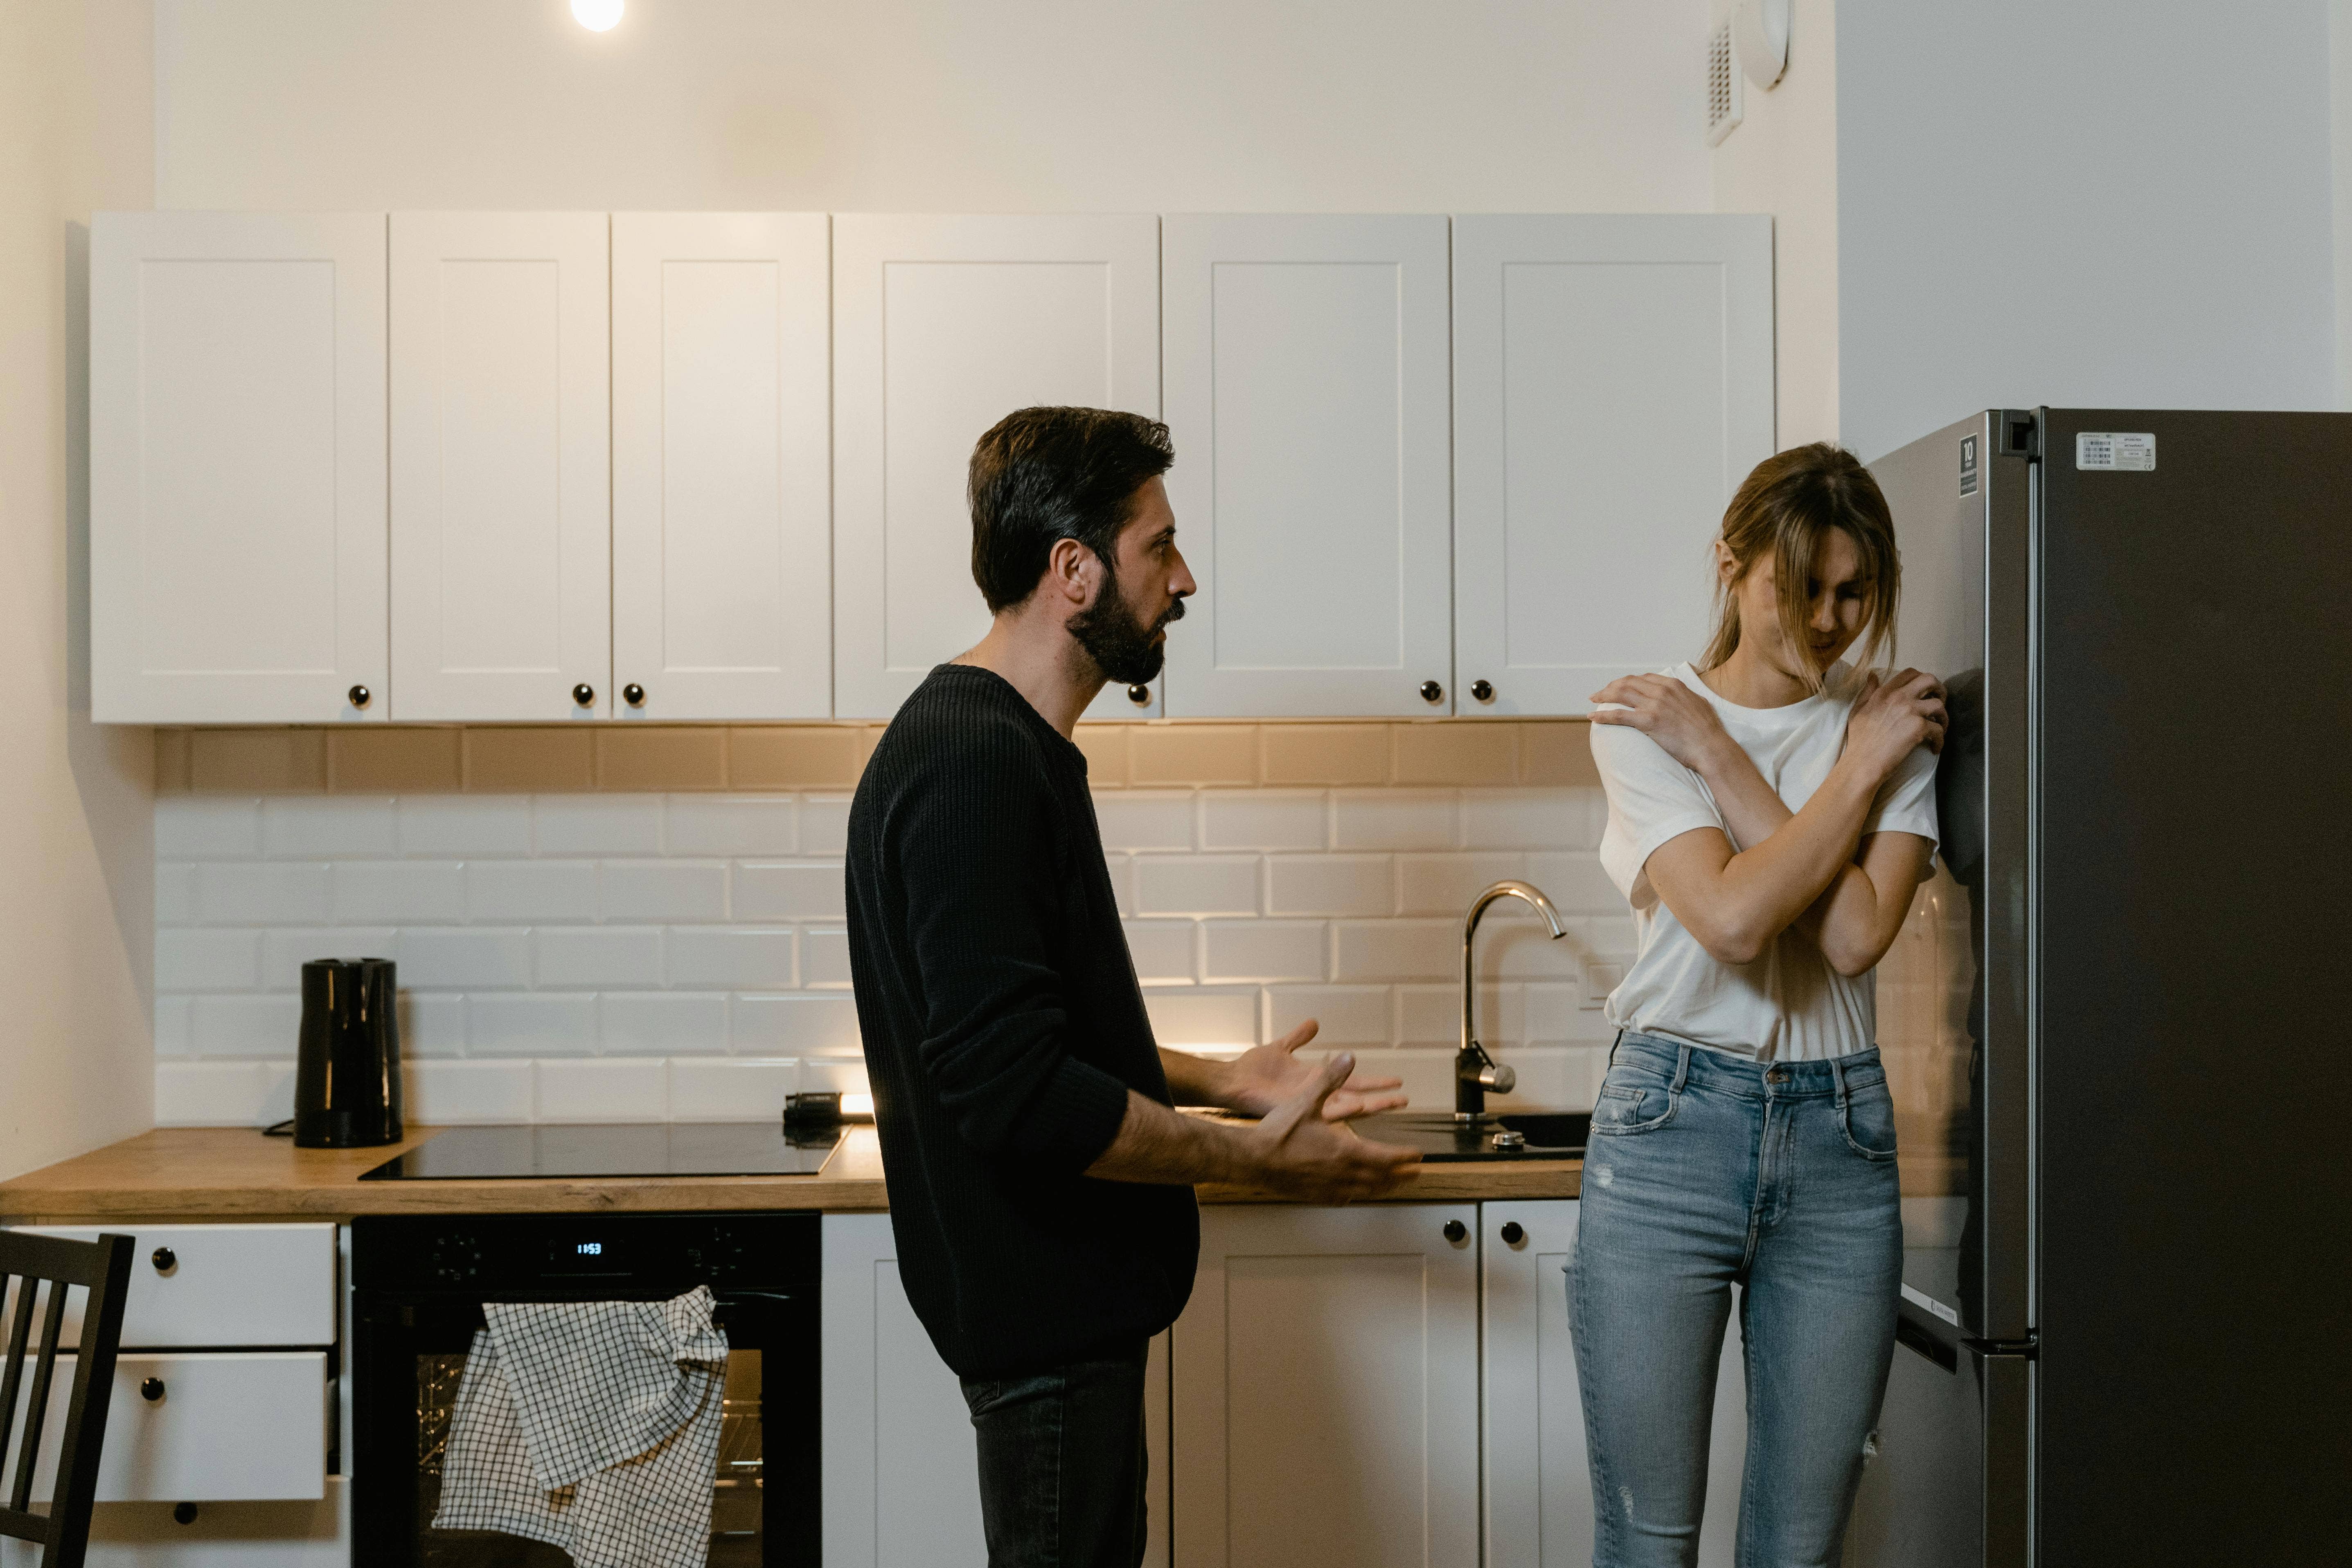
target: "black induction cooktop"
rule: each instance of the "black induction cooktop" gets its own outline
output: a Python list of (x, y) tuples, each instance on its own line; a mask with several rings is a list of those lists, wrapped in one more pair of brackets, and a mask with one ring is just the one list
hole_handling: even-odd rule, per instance
[(645, 1123), (490, 1125), (451, 1128), (362, 1175), (361, 1180), (646, 1177), (685, 1175), (814, 1174), (822, 1169), (844, 1133), (840, 1127), (782, 1131), (774, 1122), (757, 1123)]

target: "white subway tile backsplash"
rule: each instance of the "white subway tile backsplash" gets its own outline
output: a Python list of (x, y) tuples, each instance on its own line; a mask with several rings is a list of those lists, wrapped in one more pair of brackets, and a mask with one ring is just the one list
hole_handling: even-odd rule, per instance
[(1340, 849), (1450, 849), (1457, 847), (1460, 802), (1456, 792), (1386, 789), (1338, 792), (1333, 801), (1333, 847)]
[(398, 847), (402, 854), (414, 857), (529, 856), (533, 849), (530, 803), (526, 796), (423, 795), (400, 797), (395, 813)]
[(397, 977), (404, 987), (443, 990), (497, 989), (526, 989), (531, 983), (532, 969), (530, 931), (519, 928), (454, 927), (450, 928), (408, 928), (400, 932)]
[(659, 1058), (626, 1058), (543, 1060), (536, 1064), (536, 1116), (542, 1123), (650, 1122), (667, 1119), (667, 1064)]
[(1600, 1051), (1592, 1047), (1538, 1047), (1505, 1048), (1497, 1053), (1497, 1059), (1513, 1067), (1519, 1079), (1510, 1096), (1489, 1099), (1489, 1109), (1502, 1110), (1590, 1111), (1598, 1089)]
[(536, 984), (542, 987), (580, 988), (658, 988), (664, 984), (662, 933), (656, 927), (542, 928), (533, 931)]
[(1124, 933), (1139, 982), (1144, 985), (1191, 984), (1198, 979), (1197, 923), (1189, 920), (1142, 921), (1123, 921)]
[(731, 998), (730, 1037), (732, 1049), (739, 1055), (793, 1056), (803, 1058), (805, 1080), (807, 1058), (827, 1054), (855, 1055), (863, 1050), (854, 1002), (846, 994), (740, 994)]
[[(1527, 878), (1527, 856), (1509, 852), (1411, 854), (1397, 857), (1397, 910), (1403, 914), (1450, 914), (1461, 918), (1476, 894), (1497, 880)], [(1491, 906), (1487, 919), (1502, 915), (1504, 906)]]
[(196, 919), (196, 868), (192, 865), (181, 862), (159, 862), (156, 867), (156, 897), (155, 920), (159, 926), (193, 924)]
[(848, 989), (853, 983), (847, 935), (844, 929), (808, 929), (801, 933), (802, 984), (804, 987), (825, 989)]
[(294, 1058), (299, 1041), (300, 1005), (299, 994), (266, 994), (237, 996), (203, 995), (194, 1000), (191, 1040), (194, 1053), (203, 1057)]
[(1194, 847), (1195, 806), (1193, 792), (1126, 791), (1095, 795), (1094, 806), (1102, 842), (1107, 850), (1189, 850)]
[(404, 987), (399, 995), (397, 1013), (403, 1058), (461, 1057), (467, 1053), (466, 999), (462, 994), (442, 992), (411, 992)]
[(210, 924), (252, 924), (318, 922), (330, 918), (330, 866), (317, 863), (209, 862), (196, 866), (197, 919)]
[(1139, 915), (1180, 915), (1255, 914), (1259, 907), (1259, 862), (1255, 857), (1196, 855), (1192, 856), (1139, 856), (1132, 865), (1135, 907)]
[(1597, 846), (1599, 830), (1596, 808), (1601, 792), (1588, 788), (1466, 790), (1463, 798), (1464, 842), (1467, 847), (1526, 849), (1552, 848), (1591, 849)]
[(1259, 1043), (1258, 994), (1255, 989), (1216, 993), (1195, 990), (1162, 989), (1145, 993), (1146, 1005), (1157, 1043), (1168, 1047), (1246, 1047)]
[(1274, 916), (1320, 915), (1384, 916), (1394, 912), (1391, 859), (1388, 855), (1274, 855), (1266, 858), (1266, 909)]
[(264, 1113), (280, 1069), (278, 1064), (257, 1061), (159, 1061), (155, 1075), (155, 1114), (158, 1126), (260, 1126), (268, 1124)]
[(821, 1053), (803, 1058), (801, 1065), (802, 1089), (810, 1092), (870, 1093), (870, 1080), (863, 1054)]
[(430, 1060), (404, 1064), (404, 1112), (405, 1120), (424, 1125), (532, 1121), (535, 1112), (534, 1079), (537, 1064), (531, 1061)]
[(1390, 988), (1379, 985), (1283, 985), (1270, 986), (1266, 992), (1266, 1039), (1278, 1040), (1310, 1019), (1319, 1026), (1314, 1042), (1318, 1048), (1386, 1048), (1392, 1041), (1392, 1024)]
[(1342, 981), (1374, 981), (1392, 983), (1444, 979), (1460, 969), (1460, 921), (1435, 920), (1396, 920), (1386, 921), (1343, 921), (1336, 923), (1332, 978)]
[(176, 795), (158, 796), (155, 805), (154, 832), (158, 857), (163, 858), (194, 858), (248, 857), (257, 855), (260, 848), (259, 799), (251, 797)]
[(1202, 847), (1208, 850), (1321, 850), (1327, 847), (1328, 829), (1328, 800), (1322, 792), (1247, 791), (1221, 790), (1205, 793), (1202, 798)]
[(465, 916), (465, 878), (461, 862), (394, 861), (337, 863), (333, 868), (332, 918), (339, 922), (459, 922)]
[(1526, 985), (1526, 1040), (1532, 1046), (1607, 1044), (1615, 1034), (1598, 1010), (1583, 1007), (1584, 992), (1581, 984), (1531, 983)]
[(666, 800), (666, 851), (673, 856), (738, 857), (791, 856), (800, 852), (799, 803), (790, 795), (716, 796), (672, 795)]
[(723, 992), (606, 993), (599, 995), (601, 1051), (606, 1055), (725, 1054), (729, 1048), (728, 998)]
[(727, 918), (727, 864), (719, 861), (644, 860), (605, 862), (599, 866), (600, 910), (604, 920), (716, 921)]
[(800, 805), (801, 841), (798, 853), (813, 856), (841, 856), (845, 854), (848, 818), (853, 798), (850, 795), (832, 794), (803, 796)]
[(390, 797), (327, 795), (269, 798), (262, 802), (262, 853), (272, 858), (326, 859), (393, 855), (397, 847), (394, 801)]
[(796, 1058), (688, 1058), (668, 1062), (668, 1102), (671, 1121), (706, 1122), (778, 1121), (788, 1095), (800, 1091), (801, 1064)]
[[(392, 927), (307, 927), (263, 931), (260, 988), (274, 990), (299, 990), (303, 963), (329, 958), (401, 958), (398, 931)], [(399, 981), (405, 985), (410, 978), (404, 963), (398, 971)]]
[(590, 856), (658, 855), (662, 847), (662, 797), (609, 795), (541, 795), (533, 798), (534, 840), (538, 854)]
[(1477, 940), (1477, 966), (1482, 979), (1496, 979), (1573, 982), (1578, 974), (1581, 957), (1573, 934), (1556, 940), (1550, 937), (1548, 926), (1538, 918), (1489, 919), (1481, 925)]
[(1616, 916), (1628, 910), (1627, 901), (1604, 871), (1596, 852), (1552, 852), (1530, 854), (1528, 858), (1529, 879), (1537, 882), (1562, 912)]
[(593, 1054), (598, 1039), (594, 994), (560, 994), (491, 993), (472, 994), (466, 998), (468, 1054), (477, 1057), (563, 1057)]
[(193, 1014), (194, 998), (184, 995), (158, 994), (155, 1006), (155, 1049), (158, 1057), (181, 1057), (190, 1054), (192, 1047)]
[(527, 921), (532, 923), (585, 923), (598, 918), (598, 869), (596, 862), (582, 860), (478, 860), (464, 863), (465, 916), (472, 921)]
[(671, 985), (727, 990), (791, 989), (800, 983), (795, 960), (797, 932), (792, 928), (684, 927), (667, 932), (668, 978)]
[(260, 984), (260, 933), (248, 930), (159, 929), (156, 933), (155, 982), (158, 992), (235, 992), (253, 990)]
[(1251, 920), (1213, 920), (1203, 922), (1202, 980), (1206, 984), (1310, 982), (1325, 980), (1328, 963), (1326, 927), (1320, 922)]
[(751, 862), (738, 863), (734, 874), (732, 915), (739, 920), (843, 919), (846, 914), (843, 866), (838, 862)]
[[(1397, 1039), (1403, 1046), (1460, 1045), (1461, 1003), (1458, 984), (1454, 985), (1412, 985), (1397, 987)], [(1523, 987), (1481, 981), (1476, 1020), (1480, 1042), (1490, 1047), (1521, 1044), (1525, 1035)]]

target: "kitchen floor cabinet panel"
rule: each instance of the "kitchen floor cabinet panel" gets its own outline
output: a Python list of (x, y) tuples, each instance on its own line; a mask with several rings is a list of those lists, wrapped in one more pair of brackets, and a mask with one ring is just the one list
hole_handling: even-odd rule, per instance
[(1182, 547), (1201, 590), (1169, 640), (1169, 712), (1173, 716), (1423, 716), (1453, 712), (1447, 220), (1443, 216), (1168, 216), (1161, 226), (1166, 403), (1177, 455), (1168, 480)]
[[(118, 1356), (96, 1494), (99, 1502), (320, 1499), (323, 1495), (326, 1464), (328, 1394), (325, 1351), (158, 1352), (125, 1351)], [(44, 1428), (48, 1433), (62, 1433), (75, 1356), (59, 1355)], [(47, 1498), (53, 1488), (57, 1445), (45, 1437), (31, 1495)], [(18, 1394), (17, 1432), (30, 1397), (29, 1383)]]
[(829, 219), (824, 214), (624, 213), (613, 216), (613, 703), (599, 712), (625, 718), (746, 721), (820, 718), (831, 714)]
[[(105, 1232), (132, 1235), (135, 1249), (119, 1343), (129, 1348), (327, 1345), (337, 1339), (338, 1227), (331, 1223), (22, 1226), (26, 1232), (87, 1243)], [(79, 1342), (81, 1297), (69, 1295), (60, 1343)], [(14, 1304), (15, 1281), (0, 1293), (0, 1312)]]
[[(350, 1568), (350, 1542), (344, 1484), (331, 1477), (324, 1483), (325, 1495), (316, 1500), (199, 1503), (194, 1518), (184, 1524), (174, 1519), (174, 1502), (100, 1503), (94, 1511), (86, 1568)], [(0, 1568), (38, 1568), (38, 1551), (24, 1542), (0, 1542)]]
[[(1579, 1213), (1578, 1201), (1494, 1202), (1482, 1205), (1487, 1568), (1585, 1568), (1592, 1561), (1594, 1518), (1579, 1378), (1567, 1308)], [(1746, 1442), (1744, 1345), (1736, 1311), (1727, 1329), (1717, 1388), (1707, 1497), (1698, 1549), (1701, 1568), (1731, 1568)], [(1505, 1226), (1519, 1226), (1521, 1240), (1506, 1240)]]
[(1591, 693), (1613, 678), (1696, 658), (1706, 643), (1714, 572), (1710, 549), (1727, 502), (1751, 468), (1775, 450), (1771, 227), (1765, 216), (1456, 216), (1453, 229), (1455, 662), (1462, 713), (1586, 714)]
[[(559, 721), (611, 716), (611, 504), (608, 217), (604, 213), (396, 213), (390, 219), (392, 716), (407, 721)], [(575, 702), (573, 688), (585, 685), (590, 700)]]
[[(895, 1245), (887, 1215), (827, 1215), (824, 1224), (824, 1444), (823, 1531), (827, 1568), (981, 1568), (988, 1557), (981, 1520), (975, 1447), (969, 1415), (956, 1376), (939, 1358), (898, 1282)], [(1168, 1568), (1167, 1335), (1153, 1342), (1146, 1406), (1151, 1536), (1144, 1562), (1151, 1568)]]
[[(93, 717), (105, 723), (334, 722), (385, 718), (385, 219), (383, 214), (288, 215), (155, 212), (97, 214), (90, 234), (90, 628)], [(349, 694), (361, 686), (371, 700), (354, 707)]]
[(1200, 1276), (1172, 1340), (1173, 1529), (1177, 1568), (1294, 1568), (1302, 1563), (1370, 1568), (1475, 1568), (1479, 1557), (1478, 1279), (1475, 1205), (1388, 1205), (1339, 1208), (1241, 1205), (1203, 1209)]
[[(841, 718), (887, 719), (932, 667), (977, 643), (991, 621), (971, 574), (971, 527), (965, 490), (970, 456), (979, 437), (1010, 412), (1034, 405), (1082, 405), (1159, 416), (1160, 400), (1158, 221), (1153, 216), (952, 216), (840, 215), (834, 221), (834, 413), (835, 712)], [(1159, 704), (1133, 705), (1117, 686), (1106, 690), (1089, 718), (1151, 717)]]

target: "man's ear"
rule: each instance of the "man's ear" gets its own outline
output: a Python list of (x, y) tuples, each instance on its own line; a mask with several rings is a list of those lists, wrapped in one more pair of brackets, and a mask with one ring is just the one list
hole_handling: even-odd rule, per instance
[(1090, 549), (1076, 539), (1058, 539), (1050, 549), (1045, 582), (1074, 607), (1083, 608), (1092, 601), (1100, 575), (1100, 563)]

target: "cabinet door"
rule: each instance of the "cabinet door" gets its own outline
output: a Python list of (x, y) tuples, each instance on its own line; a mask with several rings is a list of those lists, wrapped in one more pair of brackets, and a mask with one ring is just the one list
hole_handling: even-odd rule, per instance
[(1162, 237), (1167, 409), (1177, 456), (1168, 481), (1182, 548), (1201, 586), (1186, 625), (1170, 631), (1170, 714), (1176, 716), (1426, 715), (1452, 711), (1447, 221), (1444, 216), (1168, 216)]
[[(386, 716), (385, 219), (382, 214), (285, 216), (169, 212), (98, 214), (90, 237), (90, 438), (92, 712), (112, 722), (331, 722)], [(368, 688), (365, 706), (352, 704), (352, 688)]]
[[(1478, 1561), (1478, 1285), (1474, 1205), (1348, 1207), (1229, 1206), (1204, 1209), (1199, 1279), (1173, 1338), (1174, 1540), (1179, 1568), (1292, 1568), (1297, 1564), (1347, 1564), (1350, 1568), (1472, 1568)], [(1465, 1227), (1458, 1244), (1444, 1233), (1449, 1220)]]
[[(597, 717), (611, 713), (608, 219), (604, 214), (394, 214), (390, 222), (393, 716), (403, 720), (518, 721)], [(574, 703), (577, 685), (592, 689), (590, 703)]]
[[(1586, 714), (1591, 692), (1618, 675), (1659, 668), (1704, 651), (1714, 575), (1710, 549), (1727, 501), (1752, 467), (1774, 451), (1771, 219), (1747, 216), (1460, 216), (1454, 220), (1455, 652), (1464, 713)], [(1483, 679), (1493, 694), (1482, 701), (1470, 689)]]
[[(1594, 1521), (1585, 1430), (1567, 1302), (1579, 1211), (1576, 1200), (1491, 1203), (1482, 1205), (1483, 1289), (1488, 1568), (1583, 1568), (1592, 1561)], [(1744, 1345), (1736, 1311), (1727, 1329), (1717, 1388), (1706, 1506), (1702, 1519), (1699, 1560), (1704, 1568), (1731, 1568), (1746, 1439)], [(1506, 1240), (1504, 1227), (1519, 1226), (1519, 1240)]]
[[(324, 1496), (311, 1501), (203, 1501), (184, 1524), (174, 1514), (184, 1500), (98, 1504), (93, 1510), (85, 1568), (349, 1568), (352, 1559), (346, 1483), (331, 1476), (322, 1482)], [(41, 1549), (25, 1541), (0, 1541), (0, 1568), (40, 1568)]]
[[(887, 718), (931, 668), (972, 646), (987, 630), (990, 617), (972, 578), (966, 477), (976, 440), (1007, 414), (1031, 405), (1082, 405), (1160, 415), (1158, 221), (1153, 216), (945, 216), (842, 215), (834, 224), (835, 714), (846, 718)], [(1138, 708), (1113, 687), (1089, 717), (1149, 717), (1157, 704)]]
[(824, 214), (623, 214), (613, 216), (613, 675), (616, 697), (635, 684), (644, 699), (602, 710), (625, 718), (761, 720), (824, 717), (831, 712), (831, 660), (828, 220)]
[[(976, 1452), (970, 1418), (956, 1376), (939, 1358), (899, 1283), (889, 1217), (886, 1215), (829, 1215), (824, 1219), (824, 1420), (823, 1538), (828, 1568), (982, 1568), (987, 1557), (980, 1509)], [(1168, 1335), (1152, 1342), (1146, 1405), (1150, 1534), (1144, 1562), (1150, 1568), (1168, 1568)]]

